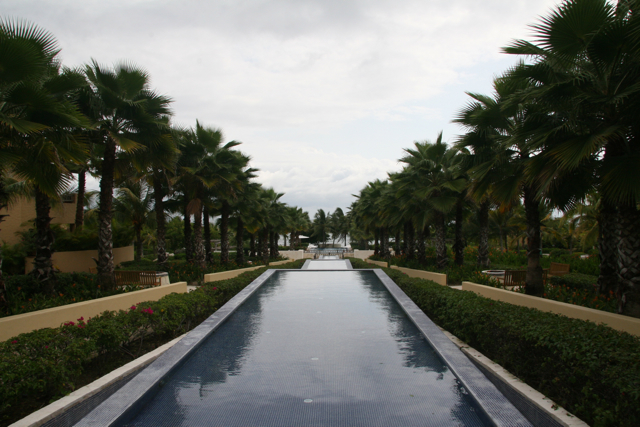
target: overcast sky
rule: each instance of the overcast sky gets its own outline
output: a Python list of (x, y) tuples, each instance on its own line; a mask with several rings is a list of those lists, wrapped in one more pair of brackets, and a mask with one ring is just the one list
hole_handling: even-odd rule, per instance
[(434, 140), (442, 130), (445, 141), (453, 142), (462, 130), (450, 121), (469, 99), (464, 92), (490, 93), (492, 80), (517, 60), (500, 50), (514, 39), (530, 37), (529, 27), (558, 3), (553, 0), (185, 0), (1, 0), (1, 17), (25, 19), (51, 32), (59, 42), (63, 64), (70, 67), (82, 66), (93, 58), (106, 66), (127, 60), (149, 71), (155, 91), (173, 97), (174, 124), (193, 127), (197, 118), (204, 125), (222, 129), (226, 140), (242, 141), (239, 149), (252, 157), (252, 166), (260, 169), (259, 182), (285, 193), (284, 202), (307, 210), (312, 218), (319, 207), (331, 212), (338, 206), (345, 210), (368, 181), (386, 178), (386, 173), (401, 168), (397, 161), (414, 141)]

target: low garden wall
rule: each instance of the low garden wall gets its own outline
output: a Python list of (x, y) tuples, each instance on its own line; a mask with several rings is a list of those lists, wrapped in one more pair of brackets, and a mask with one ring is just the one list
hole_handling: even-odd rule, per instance
[(387, 268), (388, 267), (388, 263), (387, 262), (371, 260), (369, 259), (363, 259), (368, 263), (373, 264), (378, 266), (381, 267)]
[(408, 275), (409, 277), (430, 280), (438, 284), (443, 286), (447, 286), (447, 275), (445, 274), (432, 272), (428, 271), (411, 269), (392, 265), (391, 268), (398, 270)]
[[(447, 286), (447, 278), (446, 274), (432, 272), (428, 271), (411, 269), (392, 265), (390, 268), (398, 270), (408, 275), (409, 277), (430, 280), (438, 284), (443, 286)], [(371, 259), (365, 259), (366, 262), (372, 264), (385, 268), (387, 268), (387, 264), (386, 262), (370, 260)]]
[[(55, 268), (65, 273), (72, 272), (90, 272), (89, 267), (96, 267), (96, 263), (93, 258), (98, 259), (98, 250), (86, 250), (84, 251), (54, 252), (52, 256), (52, 262)], [(134, 245), (113, 249), (114, 265), (117, 265), (122, 262), (134, 260)], [(28, 274), (33, 268), (34, 257), (27, 257), (25, 260), (25, 274)]]
[[(204, 274), (204, 281), (205, 283), (224, 280), (234, 278), (245, 272), (253, 271), (259, 268), (264, 267), (264, 265), (257, 266), (214, 273)], [(276, 266), (285, 264), (291, 262), (291, 260), (284, 260), (282, 261), (271, 262), (269, 265)], [(279, 252), (284, 255), (283, 251)]]
[(179, 282), (168, 285), (155, 287), (147, 289), (125, 293), (87, 301), (6, 317), (0, 319), (0, 342), (21, 334), (43, 328), (55, 328), (66, 322), (75, 321), (83, 316), (85, 320), (106, 311), (124, 310), (143, 301), (156, 301), (166, 295), (173, 293), (187, 293), (187, 282)]
[(353, 257), (356, 258), (360, 259), (365, 260), (374, 254), (374, 250), (362, 250), (354, 249), (353, 253)]
[(598, 324), (603, 324), (617, 330), (626, 332), (640, 337), (640, 319), (589, 308), (580, 306), (527, 295), (501, 289), (464, 281), (462, 284), (462, 290), (470, 291), (487, 298), (508, 303), (563, 315), (567, 317), (572, 318), (590, 321)]

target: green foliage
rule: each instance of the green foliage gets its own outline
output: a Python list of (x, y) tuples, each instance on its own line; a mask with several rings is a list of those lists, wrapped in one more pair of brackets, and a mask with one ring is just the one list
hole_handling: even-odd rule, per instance
[(549, 278), (549, 282), (554, 285), (559, 286), (565, 286), (572, 289), (585, 290), (593, 291), (593, 287), (597, 285), (598, 277), (591, 275), (576, 273), (571, 272), (563, 276), (557, 276)]
[[(106, 312), (94, 318), (67, 322), (59, 328), (38, 330), (17, 336), (0, 344), (0, 423), (14, 421), (27, 414), (16, 414), (13, 408), (25, 399), (47, 402), (59, 398), (78, 387), (79, 376), (96, 355), (129, 355), (129, 359), (122, 360), (121, 365), (144, 353), (143, 342), (153, 340), (159, 345), (192, 329), (200, 323), (265, 271), (261, 268), (228, 280), (208, 283), (189, 293), (168, 295), (157, 301), (139, 303), (126, 310)], [(272, 268), (299, 268), (304, 264), (301, 260)]]
[(106, 292), (100, 289), (96, 275), (76, 272), (77, 273), (57, 273), (55, 288), (57, 295), (52, 297), (43, 293), (41, 283), (32, 276), (28, 275), (17, 275), (8, 277), (5, 281), (9, 305), (9, 311), (0, 313), (0, 317), (30, 312), (74, 303), (131, 291), (139, 288), (133, 287)]
[(2, 246), (2, 255), (3, 259), (2, 266), (2, 272), (8, 275), (24, 274), (25, 268), (25, 258), (27, 255), (27, 251), (25, 246), (21, 244), (12, 245), (4, 243)]
[[(433, 321), (504, 367), (515, 375), (591, 425), (605, 427), (609, 426), (632, 427), (640, 424), (640, 338), (604, 326), (487, 299), (470, 292), (463, 292), (420, 279), (413, 279), (396, 270), (383, 269)], [(355, 268), (369, 268), (371, 266), (355, 260)]]

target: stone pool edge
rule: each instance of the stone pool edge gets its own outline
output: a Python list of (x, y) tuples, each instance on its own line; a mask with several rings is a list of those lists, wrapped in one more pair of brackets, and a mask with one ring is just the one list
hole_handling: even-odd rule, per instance
[(399, 287), (382, 269), (371, 269), (384, 285), (426, 339), (457, 378), (488, 419), (497, 427), (522, 426), (532, 426), (530, 422), (497, 388), (480, 370), (440, 329)]

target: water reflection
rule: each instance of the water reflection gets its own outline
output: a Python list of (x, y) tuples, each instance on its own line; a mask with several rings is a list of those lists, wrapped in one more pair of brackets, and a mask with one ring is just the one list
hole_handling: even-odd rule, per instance
[(142, 426), (218, 426), (343, 425), (384, 426), (393, 425), (414, 426), (483, 425), (459, 389), (457, 382), (373, 273), (353, 271), (335, 272), (313, 272), (295, 271), (276, 274), (237, 310), (168, 381), (154, 399), (129, 425)]

